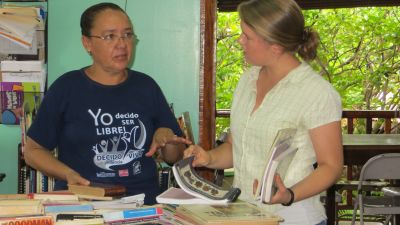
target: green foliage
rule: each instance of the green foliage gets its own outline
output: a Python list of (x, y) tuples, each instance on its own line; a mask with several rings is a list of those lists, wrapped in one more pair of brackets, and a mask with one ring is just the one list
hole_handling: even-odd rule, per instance
[[(312, 27), (320, 34), (321, 42), (318, 52), (318, 57), (310, 64), (336, 88), (342, 97), (343, 109), (354, 110), (393, 110), (398, 109), (400, 97), (400, 31), (399, 27), (400, 21), (400, 7), (373, 7), (369, 8), (330, 9), (316, 10), (306, 10), (304, 13), (307, 25)], [(230, 109), (233, 92), (242, 73), (249, 66), (245, 63), (240, 46), (237, 41), (241, 32), (237, 13), (218, 13), (216, 92), (216, 109)], [(230, 125), (228, 119), (217, 120), (217, 126), (216, 135)]]

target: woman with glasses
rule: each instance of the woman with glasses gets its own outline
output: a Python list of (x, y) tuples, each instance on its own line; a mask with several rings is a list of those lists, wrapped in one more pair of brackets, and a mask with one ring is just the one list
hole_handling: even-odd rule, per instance
[[(185, 144), (191, 143), (182, 137), (182, 133), (172, 112), (169, 107), (161, 90), (154, 80), (147, 75), (127, 68), (131, 61), (133, 48), (137, 40), (128, 15), (118, 6), (112, 3), (100, 3), (87, 8), (81, 16), (81, 29), (83, 46), (94, 61), (90, 66), (68, 72), (56, 80), (49, 89), (28, 132), (28, 138), (24, 155), (26, 162), (34, 168), (56, 179), (55, 190), (66, 189), (68, 184), (77, 184), (88, 185), (92, 182), (119, 184), (126, 187), (128, 196), (145, 192), (145, 204), (153, 204), (159, 192), (158, 175), (155, 160), (151, 157), (158, 149), (165, 162), (173, 163), (182, 157)], [(58, 158), (53, 157), (49, 150), (58, 149)]]
[[(192, 146), (185, 152), (185, 156), (195, 154), (194, 166), (203, 166), (220, 169), (234, 167), (234, 186), (240, 188), (242, 192), (239, 198), (258, 204), (283, 218), (283, 225), (307, 225), (324, 224), (326, 220), (325, 210), (318, 195), (333, 184), (341, 175), (343, 163), (343, 155), (341, 141), (341, 98), (332, 86), (311, 68), (307, 62), (315, 58), (319, 39), (317, 33), (304, 25), (304, 18), (300, 8), (294, 0), (250, 0), (239, 4), (238, 11), (240, 16), (242, 32), (239, 39), (246, 61), (253, 66), (242, 75), (234, 94), (231, 111), (230, 135), (225, 143), (216, 148), (206, 152), (200, 146)], [(262, 178), (274, 139), (278, 131), (287, 128), (292, 128), (297, 130), (291, 147), (298, 149), (295, 154), (284, 177), (275, 176), (276, 193), (268, 204), (261, 204), (254, 194)], [(312, 168), (315, 163), (319, 164), (316, 169)]]

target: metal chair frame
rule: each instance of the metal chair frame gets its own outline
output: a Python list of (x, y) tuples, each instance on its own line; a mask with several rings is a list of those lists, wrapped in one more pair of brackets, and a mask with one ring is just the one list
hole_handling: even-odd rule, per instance
[(357, 211), (359, 208), (360, 216), (360, 225), (364, 225), (364, 215), (385, 215), (386, 219), (384, 224), (387, 225), (391, 219), (393, 215), (400, 214), (400, 205), (396, 196), (369, 196), (365, 195), (364, 182), (371, 180), (400, 180), (400, 153), (388, 153), (386, 154), (381, 154), (371, 158), (365, 163), (361, 170), (357, 192), (357, 197), (354, 202), (354, 207), (352, 221), (352, 225), (354, 225), (356, 219)]

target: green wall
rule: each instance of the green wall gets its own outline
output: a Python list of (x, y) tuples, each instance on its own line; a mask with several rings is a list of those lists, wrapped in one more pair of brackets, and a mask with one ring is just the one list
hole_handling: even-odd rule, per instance
[(129, 14), (133, 22), (135, 31), (137, 33), (139, 40), (136, 51), (136, 55), (133, 66), (134, 69), (145, 72), (153, 77), (161, 87), (168, 101), (174, 103), (175, 113), (178, 114), (189, 110), (195, 139), (198, 140), (199, 95), (200, 29), (200, 2), (196, 0), (128, 0), (126, 10)]
[(4, 125), (0, 124), (0, 153), (1, 157), (0, 162), (0, 173), (5, 173), (6, 175), (5, 179), (0, 183), (0, 194), (11, 193), (17, 193), (17, 189), (18, 173), (17, 174), (18, 167), (18, 163), (17, 159), (18, 155), (18, 145), (21, 141), (21, 128), (17, 125)]

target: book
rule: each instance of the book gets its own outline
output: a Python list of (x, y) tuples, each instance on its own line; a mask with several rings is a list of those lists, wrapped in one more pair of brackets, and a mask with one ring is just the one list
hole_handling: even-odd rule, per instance
[(104, 219), (105, 223), (113, 223), (134, 222), (145, 221), (148, 219), (157, 219), (161, 216), (163, 215), (163, 209), (160, 207), (155, 206), (155, 207), (140, 208), (136, 209), (122, 210), (117, 211), (105, 212), (102, 214)]
[(27, 194), (30, 199), (42, 200), (43, 201), (72, 201), (76, 202), (80, 200), (79, 199), (78, 196), (72, 193), (68, 192), (43, 192), (41, 193), (31, 193)]
[(185, 138), (189, 140), (193, 143), (195, 143), (194, 138), (192, 127), (190, 119), (190, 115), (188, 111), (186, 111), (182, 113), (182, 114), (178, 119), (178, 123), (181, 129), (184, 134)]
[(176, 210), (176, 216), (181, 218), (187, 221), (195, 224), (204, 225), (228, 225), (232, 224), (239, 225), (251, 225), (255, 224), (260, 225), (278, 225), (281, 218), (270, 213), (256, 206), (246, 202), (238, 202), (236, 203), (232, 203), (225, 205), (180, 205)]
[(44, 216), (34, 216), (18, 217), (14, 217), (0, 218), (0, 225), (11, 225), (24, 224), (29, 225), (27, 224), (48, 225), (54, 225), (55, 223), (52, 216), (48, 216), (42, 215)]
[(57, 203), (55, 204), (44, 204), (44, 209), (45, 213), (55, 213), (74, 212), (89, 212), (94, 210), (93, 206), (90, 204), (79, 203), (65, 204), (61, 204)]
[[(186, 192), (180, 188), (172, 187), (171, 187), (156, 197), (156, 201), (161, 204), (175, 204), (179, 205), (186, 204), (210, 204), (210, 201), (205, 199), (194, 196)], [(226, 204), (224, 201), (222, 204)]]
[(232, 187), (228, 189), (224, 189), (212, 183), (198, 175), (192, 166), (194, 156), (192, 156), (181, 160), (175, 163), (172, 168), (175, 179), (178, 184), (182, 189), (184, 191), (193, 196), (206, 200), (211, 204), (224, 204), (235, 201), (242, 191), (238, 188)]
[(296, 133), (296, 129), (287, 128), (279, 130), (276, 136), (272, 145), (272, 149), (269, 153), (268, 161), (265, 169), (264, 174), (259, 186), (257, 188), (256, 194), (255, 198), (260, 198), (260, 201), (264, 203), (269, 203), (272, 197), (276, 192), (277, 190), (274, 184), (274, 180), (275, 174), (279, 174), (283, 181), (286, 175), (286, 172), (294, 156), (298, 149), (291, 146), (294, 136)]
[(79, 201), (78, 196), (72, 193), (68, 192), (60, 192), (56, 191), (58, 192), (45, 192), (39, 193), (19, 194), (0, 194), (0, 200), (24, 200), (32, 199), (46, 201)]
[(83, 200), (94, 201), (94, 200), (99, 201), (110, 201), (114, 199), (114, 197), (110, 196), (101, 196), (89, 195), (75, 194), (78, 196), (79, 200)]
[(37, 215), (41, 215), (45, 212), (44, 211), (43, 205), (42, 205), (40, 200), (0, 200), (0, 217), (11, 217), (24, 216)]
[(69, 191), (76, 194), (98, 196), (102, 196), (100, 197), (107, 196), (121, 196), (125, 194), (126, 193), (126, 189), (124, 186), (120, 185), (111, 184), (99, 183), (91, 182), (89, 186), (74, 184), (68, 184), (68, 191)]
[(142, 207), (144, 203), (144, 200), (145, 194), (139, 194), (137, 195), (129, 196), (114, 200), (108, 201), (92, 201), (91, 203), (95, 210), (96, 209), (130, 209)]
[(28, 200), (29, 198), (30, 197), (26, 194), (0, 194), (0, 203), (2, 199), (3, 200)]
[(158, 169), (158, 174), (159, 182), (160, 192), (163, 192), (167, 190), (168, 188), (173, 187), (177, 185), (174, 179), (172, 171), (172, 168), (168, 166), (169, 167), (162, 167), (161, 163)]
[(56, 225), (98, 225), (96, 224), (102, 225), (104, 224), (104, 220), (102, 215), (100, 214), (66, 214), (62, 213), (56, 215)]
[(19, 124), (22, 113), (22, 109), (24, 104), (25, 104), (32, 108), (37, 107), (41, 96), (39, 92), (40, 88), (40, 84), (36, 82), (0, 82), (0, 102), (1, 122), (5, 124)]
[(65, 220), (61, 220), (56, 222), (55, 225), (104, 225), (104, 221), (103, 218), (92, 218), (90, 219), (81, 219)]

